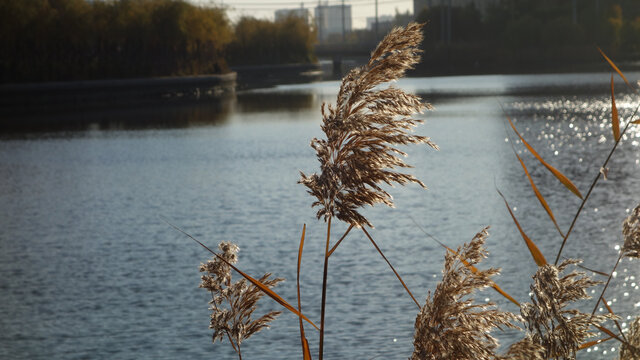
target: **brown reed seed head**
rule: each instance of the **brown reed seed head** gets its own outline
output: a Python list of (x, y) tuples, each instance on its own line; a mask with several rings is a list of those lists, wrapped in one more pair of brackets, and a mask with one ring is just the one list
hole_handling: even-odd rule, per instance
[(394, 28), (378, 45), (367, 64), (348, 73), (342, 81), (335, 107), (322, 105), (323, 123), (321, 127), (327, 139), (314, 138), (311, 142), (320, 163), (320, 174), (307, 175), (301, 172), (299, 183), (304, 184), (316, 199), (312, 206), (319, 206), (317, 217), (327, 219), (334, 216), (343, 221), (358, 226), (372, 224), (356, 210), (365, 205), (385, 204), (393, 207), (392, 196), (379, 186), (383, 183), (388, 185), (416, 183), (425, 188), (423, 183), (412, 175), (393, 171), (397, 168), (410, 168), (401, 158), (405, 153), (397, 149), (398, 145), (425, 143), (437, 150), (437, 146), (424, 136), (410, 135), (411, 130), (422, 121), (410, 118), (413, 114), (422, 112), (431, 107), (422, 103), (420, 98), (393, 86), (381, 87), (385, 83), (391, 82), (401, 77), (419, 61), (421, 51), (417, 48), (423, 38), (421, 24), (411, 23), (405, 28)]
[(640, 258), (640, 205), (638, 205), (633, 211), (626, 219), (623, 223), (623, 228), (624, 244), (622, 250), (625, 256), (635, 258)]
[[(199, 287), (210, 291), (212, 295), (210, 311), (212, 309), (210, 328), (214, 330), (212, 341), (223, 341), (225, 334), (232, 343), (235, 349), (245, 339), (265, 328), (269, 328), (269, 323), (279, 315), (279, 311), (270, 312), (253, 321), (251, 317), (257, 307), (257, 303), (265, 295), (260, 289), (242, 279), (234, 283), (231, 282), (231, 267), (215, 256), (205, 264), (201, 264), (199, 270), (206, 273), (201, 277), (202, 281)], [(223, 242), (218, 245), (221, 252), (220, 256), (232, 264), (237, 263), (237, 253), (239, 249), (236, 245), (230, 242)], [(258, 280), (269, 288), (273, 287), (284, 280), (280, 278), (270, 279), (271, 274), (267, 273)]]
[[(640, 316), (637, 316), (631, 323), (628, 331), (626, 335), (626, 338), (631, 346), (634, 346), (638, 349), (640, 349)], [(619, 360), (637, 360), (640, 356), (640, 351), (632, 349), (623, 342), (620, 347)]]
[(468, 266), (477, 264), (488, 255), (483, 246), (488, 233), (486, 227), (473, 238), (471, 242), (457, 249), (457, 254), (446, 253), (442, 280), (437, 286), (433, 296), (429, 294), (415, 321), (414, 350), (410, 360), (437, 359), (482, 360), (496, 358), (495, 351), (499, 342), (489, 334), (493, 330), (505, 327), (516, 328), (512, 321), (518, 319), (517, 315), (496, 309), (495, 304), (491, 302), (476, 304), (470, 296), (478, 290), (491, 286), (494, 282), (490, 279), (498, 273), (500, 269), (493, 269), (472, 271)]
[(604, 316), (587, 314), (575, 309), (568, 309), (567, 306), (576, 301), (590, 298), (587, 294), (586, 289), (602, 282), (592, 280), (582, 272), (573, 271), (567, 275), (560, 276), (570, 265), (579, 264), (581, 260), (567, 259), (557, 266), (549, 264), (539, 267), (533, 278), (534, 282), (530, 287), (532, 292), (531, 303), (521, 304), (521, 314), (527, 327), (528, 333), (534, 342), (542, 346), (545, 350), (545, 358), (552, 358), (575, 359), (575, 354), (580, 344), (584, 342), (587, 338), (596, 335), (589, 331), (591, 324), (599, 324), (613, 317), (609, 314)]
[(537, 343), (532, 339), (530, 335), (526, 336), (521, 340), (515, 343), (510, 346), (507, 352), (504, 356), (497, 356), (496, 359), (505, 360), (545, 360), (545, 350), (541, 345)]

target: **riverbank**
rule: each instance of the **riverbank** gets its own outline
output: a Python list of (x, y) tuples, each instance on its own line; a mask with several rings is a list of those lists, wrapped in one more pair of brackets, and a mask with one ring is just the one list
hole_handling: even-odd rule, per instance
[(322, 80), (324, 71), (320, 63), (299, 63), (295, 64), (275, 64), (267, 65), (237, 66), (230, 68), (238, 74), (237, 81), (238, 89), (243, 90), (247, 89), (272, 87), (280, 84), (305, 83)]
[(185, 104), (210, 100), (217, 100), (235, 96), (236, 89), (247, 89), (271, 87), (279, 84), (304, 83), (322, 80), (323, 70), (319, 63), (313, 64), (292, 64), (249, 66), (234, 67), (230, 73), (217, 75), (101, 80), (34, 83), (0, 84), (0, 119), (11, 116), (42, 112), (114, 108), (172, 104), (179, 102)]
[(235, 95), (237, 75), (234, 71), (226, 74), (195, 76), (124, 79), (81, 81), (14, 84), (1, 84), (0, 89), (0, 118), (9, 115), (18, 115), (26, 112), (43, 111), (53, 111), (64, 109), (84, 110), (89, 109), (149, 105), (181, 100), (217, 99)]

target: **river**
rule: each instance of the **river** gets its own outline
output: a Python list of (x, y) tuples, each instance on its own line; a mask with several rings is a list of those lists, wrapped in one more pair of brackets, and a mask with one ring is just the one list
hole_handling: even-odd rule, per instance
[[(210, 258), (206, 251), (165, 223), (165, 219), (214, 248), (220, 241), (233, 241), (241, 247), (238, 266), (255, 277), (269, 271), (288, 280), (274, 289), (292, 304), (296, 301), (296, 257), (303, 224), (308, 226), (302, 265), (302, 307), (307, 315), (318, 323), (325, 223), (315, 219), (311, 198), (298, 183), (299, 171), (314, 172), (319, 168), (309, 140), (320, 136), (320, 104), (335, 101), (339, 82), (324, 82), (241, 92), (224, 103), (37, 116), (35, 123), (48, 125), (0, 133), (0, 359), (235, 359), (229, 343), (211, 344), (208, 303), (210, 295), (200, 288), (198, 265)], [(497, 283), (521, 302), (527, 301), (530, 281), (536, 267), (496, 188), (505, 194), (524, 229), (550, 262), (554, 260), (562, 239), (536, 199), (507, 139), (505, 118), (508, 114), (531, 145), (586, 193), (613, 144), (610, 123), (610, 74), (573, 74), (407, 78), (396, 85), (417, 93), (436, 108), (419, 117), (426, 121), (416, 132), (431, 137), (442, 149), (437, 152), (424, 146), (406, 148), (413, 171), (430, 189), (413, 186), (390, 188), (397, 206), (393, 209), (380, 206), (364, 210), (375, 227), (371, 234), (421, 303), (440, 280), (444, 250), (421, 231), (420, 226), (452, 248), (468, 241), (485, 226), (492, 225), (487, 245), (490, 255), (479, 267), (502, 267)], [(413, 327), (417, 308), (363, 233), (355, 230), (338, 248), (330, 260), (325, 345), (326, 359), (406, 359), (411, 355)], [(562, 254), (583, 259), (585, 266), (609, 273), (622, 243), (621, 222), (640, 201), (640, 125), (629, 128), (609, 165), (608, 180), (598, 183)], [(300, 344), (297, 317), (285, 312), (270, 328), (243, 342), (244, 359), (300, 359)], [(621, 318), (622, 327), (640, 313), (640, 262), (623, 260), (606, 296)], [(521, 156), (564, 231), (569, 227), (580, 201), (524, 151)], [(618, 83), (616, 98), (622, 120), (626, 122), (640, 100)], [(618, 345), (611, 341), (580, 353), (579, 359), (616, 359)], [(519, 310), (491, 289), (475, 295), (480, 303), (490, 299), (511, 312)], [(517, 332), (496, 333), (504, 345), (515, 341)], [(307, 325), (312, 351), (317, 350), (317, 332)], [(265, 297), (259, 311), (278, 309), (278, 305)], [(336, 224), (332, 232), (338, 236), (347, 226)], [(640, 73), (629, 73), (631, 81), (640, 80)], [(590, 312), (593, 300), (579, 306)]]

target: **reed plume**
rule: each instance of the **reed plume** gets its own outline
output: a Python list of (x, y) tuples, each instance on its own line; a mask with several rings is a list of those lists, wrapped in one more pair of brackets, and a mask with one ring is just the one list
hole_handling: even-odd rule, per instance
[(478, 290), (491, 286), (493, 282), (491, 278), (498, 273), (499, 269), (478, 270), (474, 271), (470, 268), (480, 262), (489, 253), (483, 248), (488, 232), (486, 227), (468, 243), (457, 249), (456, 253), (446, 253), (442, 280), (437, 286), (432, 297), (430, 292), (415, 321), (414, 350), (410, 360), (439, 359), (480, 360), (496, 358), (495, 352), (499, 341), (489, 334), (493, 329), (516, 328), (512, 323), (519, 316), (498, 310), (493, 302), (476, 304), (470, 296)]
[(576, 265), (582, 261), (572, 259), (568, 259), (556, 266), (549, 264), (539, 267), (533, 278), (533, 283), (530, 287), (532, 293), (531, 297), (532, 302), (521, 305), (521, 314), (525, 322), (529, 335), (534, 342), (542, 346), (545, 350), (545, 358), (552, 358), (575, 359), (576, 352), (585, 339), (595, 335), (588, 329), (593, 325), (597, 325), (614, 316), (610, 315), (591, 315), (575, 309), (568, 309), (567, 306), (576, 301), (591, 298), (587, 294), (586, 289), (602, 282), (592, 280), (582, 272), (574, 271), (566, 275), (560, 276), (570, 265)]
[[(220, 256), (226, 260), (228, 264), (215, 256), (205, 264), (201, 264), (199, 271), (207, 273), (201, 277), (202, 281), (199, 287), (210, 291), (212, 295), (210, 329), (213, 329), (212, 342), (221, 341), (226, 336), (241, 360), (241, 342), (263, 329), (269, 327), (269, 323), (282, 312), (276, 311), (270, 312), (252, 321), (252, 314), (256, 310), (257, 304), (264, 294), (259, 288), (253, 285), (248, 285), (245, 278), (233, 283), (230, 264), (235, 264), (238, 258), (236, 253), (240, 250), (236, 245), (230, 242), (223, 242), (218, 245), (221, 252)], [(280, 278), (268, 279), (272, 275), (268, 272), (258, 280), (269, 288), (273, 287), (284, 280)]]
[(422, 112), (431, 106), (422, 103), (420, 98), (393, 86), (382, 86), (401, 77), (419, 61), (421, 51), (417, 47), (422, 41), (422, 24), (411, 23), (405, 28), (394, 28), (378, 45), (367, 64), (351, 71), (343, 78), (335, 106), (322, 106), (323, 123), (321, 127), (327, 139), (314, 139), (310, 142), (320, 164), (320, 174), (307, 175), (301, 172), (300, 183), (306, 186), (310, 194), (317, 199), (311, 207), (319, 206), (317, 217), (327, 219), (334, 217), (356, 226), (373, 225), (357, 211), (361, 206), (382, 203), (393, 207), (393, 197), (379, 186), (383, 183), (388, 185), (414, 183), (424, 187), (423, 183), (412, 175), (393, 171), (397, 168), (410, 168), (400, 157), (407, 155), (396, 147), (400, 145), (425, 143), (435, 149), (439, 148), (429, 138), (411, 134), (412, 129), (423, 121), (410, 118), (413, 114)]
[[(620, 347), (619, 360), (637, 360), (640, 355), (640, 351), (636, 350), (640, 348), (640, 316), (637, 316), (631, 323), (628, 331), (626, 335), (626, 339), (628, 340), (628, 344), (623, 342)], [(635, 347), (635, 349), (631, 347)]]
[(625, 256), (635, 258), (640, 258), (640, 205), (638, 205), (626, 219), (623, 223), (623, 229), (624, 243), (623, 247), (622, 252)]
[(515, 343), (510, 346), (507, 352), (504, 356), (496, 356), (496, 359), (503, 360), (545, 360), (545, 350), (542, 345), (534, 341), (530, 335), (526, 335), (523, 339)]

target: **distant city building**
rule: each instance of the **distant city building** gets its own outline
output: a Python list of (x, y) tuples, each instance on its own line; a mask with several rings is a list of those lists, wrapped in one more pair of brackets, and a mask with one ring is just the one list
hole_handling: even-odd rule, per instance
[[(378, 30), (385, 33), (389, 31), (394, 25), (395, 17), (391, 15), (379, 15), (378, 18)], [(376, 30), (376, 17), (366, 17), (366, 26), (367, 30), (371, 30), (372, 31)]]
[(330, 38), (334, 38), (338, 36), (344, 36), (352, 31), (352, 26), (351, 5), (326, 5), (319, 4), (315, 9), (315, 19), (317, 32), (319, 41), (326, 41)]
[(486, 14), (487, 10), (490, 5), (494, 4), (499, 0), (413, 0), (414, 16), (417, 16), (422, 11), (426, 8), (437, 6), (463, 7), (473, 3), (482, 15)]
[(303, 8), (298, 8), (294, 9), (280, 9), (275, 11), (275, 20), (278, 21), (284, 20), (288, 17), (292, 16), (304, 19), (307, 24), (311, 24), (311, 19), (310, 10)]

